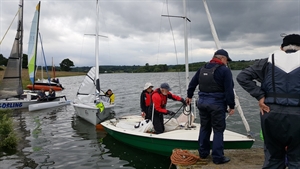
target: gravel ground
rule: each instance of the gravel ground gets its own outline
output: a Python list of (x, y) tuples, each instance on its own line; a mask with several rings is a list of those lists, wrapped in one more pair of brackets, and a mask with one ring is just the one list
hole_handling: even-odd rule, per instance
[[(179, 169), (261, 169), (264, 161), (264, 156), (263, 149), (261, 148), (253, 148), (251, 149), (243, 149), (229, 150), (225, 150), (224, 153), (225, 156), (230, 158), (232, 160), (229, 162), (224, 164), (218, 165), (217, 165), (212, 162), (212, 158), (210, 154), (207, 159), (203, 159), (196, 163), (196, 164), (188, 166), (179, 166), (181, 165), (175, 166)], [(192, 153), (198, 156), (198, 152), (193, 150), (194, 151), (189, 151)]]

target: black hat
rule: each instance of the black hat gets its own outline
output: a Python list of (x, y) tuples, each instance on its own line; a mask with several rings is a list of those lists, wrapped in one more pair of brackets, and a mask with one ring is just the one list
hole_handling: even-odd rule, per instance
[(161, 88), (165, 89), (169, 91), (171, 91), (171, 89), (168, 83), (162, 83), (160, 87)]
[(285, 36), (283, 39), (283, 41), (281, 45), (282, 49), (284, 46), (293, 45), (300, 46), (300, 35), (296, 34), (292, 34)]
[(217, 50), (214, 54), (215, 55), (222, 55), (226, 57), (228, 61), (232, 61), (230, 57), (229, 56), (227, 51), (223, 49), (221, 49)]

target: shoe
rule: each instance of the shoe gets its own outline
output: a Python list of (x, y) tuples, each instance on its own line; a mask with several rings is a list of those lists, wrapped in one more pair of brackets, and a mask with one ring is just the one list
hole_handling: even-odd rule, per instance
[(216, 164), (222, 164), (226, 163), (230, 161), (230, 158), (224, 157), (223, 158), (221, 161), (214, 161), (214, 160), (212, 161)]
[(200, 156), (201, 159), (206, 159), (208, 157), (206, 156)]

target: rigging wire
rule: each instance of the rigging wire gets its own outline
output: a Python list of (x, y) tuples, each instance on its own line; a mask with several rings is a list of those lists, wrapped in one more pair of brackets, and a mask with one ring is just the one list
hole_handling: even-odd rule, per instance
[[(172, 24), (170, 18), (171, 17), (168, 17), (168, 21), (169, 21), (170, 28), (172, 35), (173, 40), (174, 48), (176, 58), (176, 62), (178, 66), (178, 57), (177, 52), (176, 43), (173, 30)], [(178, 70), (177, 72), (178, 77), (179, 89), (179, 93), (182, 94), (181, 88), (180, 85), (181, 87), (180, 74)], [(167, 11), (167, 15), (169, 15), (168, 0), (166, 0)]]
[(1, 44), (8, 32), (16, 17), (20, 11), (20, 7), (19, 9), (15, 15), (12, 21), (4, 35), (0, 42), (0, 46)]

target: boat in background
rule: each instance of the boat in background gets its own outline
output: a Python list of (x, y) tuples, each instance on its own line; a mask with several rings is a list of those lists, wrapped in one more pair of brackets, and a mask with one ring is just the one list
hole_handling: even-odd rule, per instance
[[(27, 88), (31, 90), (40, 90), (44, 89), (45, 91), (49, 91), (50, 87), (51, 88), (56, 91), (60, 91), (64, 89), (61, 84), (57, 81), (54, 81), (57, 79), (51, 80), (48, 71), (44, 52), (43, 48), (41, 35), (40, 35), (39, 30), (39, 26), (40, 10), (41, 4), (40, 0), (37, 6), (36, 5), (36, 10), (33, 18), (30, 33), (28, 47), (28, 71), (30, 79), (30, 80), (32, 84), (27, 85)], [(40, 38), (42, 53), (46, 70), (46, 71), (48, 75), (48, 79), (45, 79), (39, 80), (36, 81), (36, 72), (37, 68), (36, 66), (37, 54), (38, 42), (38, 38)], [(42, 74), (43, 76), (43, 71)]]
[[(67, 98), (64, 96), (59, 96), (51, 98), (46, 98), (43, 100), (38, 100), (36, 91), (28, 91), (24, 92), (21, 78), (23, 47), (23, 0), (20, 0), (19, 20), (17, 32), (13, 46), (10, 56), (8, 59), (7, 68), (6, 68), (2, 82), (0, 86), (0, 101), (0, 109), (17, 109), (28, 108), (29, 106), (34, 104), (35, 109), (43, 107), (44, 108), (49, 108), (55, 105), (59, 104), (60, 98)], [(40, 1), (36, 8), (39, 9)], [(67, 102), (70, 104), (70, 101)]]
[(28, 110), (31, 111), (35, 111), (45, 109), (59, 107), (67, 105), (70, 105), (71, 101), (66, 99), (66, 97), (64, 96), (62, 96), (58, 97), (52, 98), (56, 100), (59, 99), (58, 101), (53, 101), (47, 102), (49, 101), (42, 102), (36, 103), (38, 104), (33, 104), (29, 105)]
[[(197, 150), (199, 147), (198, 138), (200, 130), (200, 124), (194, 122), (194, 117), (191, 106), (185, 107), (179, 117), (177, 118), (170, 117), (170, 119), (164, 119), (165, 133), (155, 134), (151, 120), (144, 120), (141, 116), (129, 115), (118, 118), (107, 120), (101, 123), (106, 132), (116, 139), (127, 144), (140, 149), (166, 156), (170, 156), (175, 148), (176, 149)], [(224, 149), (250, 149), (255, 141), (256, 140), (248, 135), (244, 135), (227, 130), (224, 130)], [(184, 12), (184, 16), (181, 17), (177, 16), (162, 15), (169, 17), (177, 17), (185, 19), (184, 20), (185, 64), (186, 88), (188, 88), (189, 80), (188, 54), (187, 31), (187, 21), (191, 21), (186, 17), (185, 0), (183, 0)], [(210, 138), (211, 145), (213, 138), (213, 131)], [(194, 102), (194, 110), (197, 109)]]
[[(109, 97), (106, 97), (104, 92), (100, 89), (99, 70), (99, 65), (98, 61), (99, 53), (99, 22), (98, 24), (99, 18), (99, 5), (98, 0), (96, 2), (96, 23), (95, 43), (95, 67), (91, 68), (85, 77), (79, 88), (76, 96), (77, 98), (73, 104), (72, 102), (73, 108), (74, 106), (76, 116), (78, 116), (84, 119), (89, 122), (95, 126), (108, 119), (113, 118), (115, 114), (114, 109), (115, 105), (110, 103)], [(104, 37), (106, 36), (101, 36)]]
[(99, 79), (95, 77), (98, 75), (96, 67), (92, 67), (85, 77), (77, 93), (77, 99), (72, 104), (75, 110), (76, 117), (77, 116), (78, 116), (95, 125), (99, 124), (105, 120), (113, 118), (115, 114), (114, 109), (115, 104), (110, 104), (110, 100), (100, 88), (99, 83)]
[(27, 108), (31, 104), (37, 103), (36, 94), (31, 93), (29, 92), (24, 94), (21, 76), (22, 67), (23, 45), (23, 5), (24, 0), (20, 0), (19, 8), (18, 13), (18, 23), (16, 37), (15, 35), (13, 46), (9, 57), (8, 58), (7, 66), (4, 75), (2, 82), (0, 86), (0, 109), (18, 109)]

